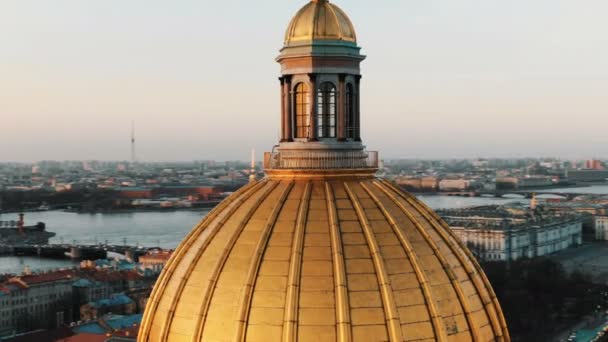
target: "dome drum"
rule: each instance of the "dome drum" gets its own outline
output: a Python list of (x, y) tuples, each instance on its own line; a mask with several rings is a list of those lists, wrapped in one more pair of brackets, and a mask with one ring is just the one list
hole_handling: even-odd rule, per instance
[(284, 150), (279, 152), (266, 152), (264, 156), (264, 166), (265, 170), (281, 169), (300, 170), (304, 169), (309, 170), (317, 170), (358, 169), (368, 169), (377, 171), (378, 167), (378, 151), (364, 151), (360, 150), (348, 151), (300, 151), (296, 150), (286, 151)]
[(284, 75), (307, 74), (311, 73), (320, 74), (335, 74), (344, 73), (354, 75), (360, 75), (360, 63), (364, 58), (364, 56), (358, 55), (359, 56), (333, 55), (328, 56), (326, 55), (306, 55), (284, 56), (283, 55), (276, 59), (281, 65), (281, 73)]

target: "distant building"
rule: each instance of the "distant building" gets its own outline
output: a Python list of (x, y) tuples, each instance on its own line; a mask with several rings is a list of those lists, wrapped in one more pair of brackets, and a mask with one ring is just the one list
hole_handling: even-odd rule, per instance
[(437, 212), (443, 217), (454, 232), (472, 251), (480, 260), (497, 261), (515, 260), (524, 257), (536, 257), (551, 254), (582, 243), (582, 219), (580, 215), (574, 214), (560, 215), (534, 214), (529, 210), (518, 209), (514, 210), (497, 206), (488, 206), (464, 209), (441, 210)]
[(496, 178), (496, 189), (515, 189), (538, 188), (550, 186), (554, 184), (552, 177), (548, 176), (529, 176), (525, 177), (500, 177)]
[(601, 161), (592, 159), (593, 160), (587, 160), (585, 163), (585, 169), (594, 170), (603, 170), (605, 169), (603, 164)]
[(83, 279), (79, 279), (73, 283), (73, 299), (76, 306), (82, 306), (88, 302), (97, 301), (101, 299), (110, 297), (114, 293), (116, 289), (108, 282), (98, 281), (91, 279), (81, 278)]
[(122, 188), (118, 188), (117, 191), (118, 191), (120, 196), (125, 198), (136, 199), (148, 199), (153, 197), (153, 191), (151, 188), (139, 187), (124, 187)]
[(142, 318), (142, 314), (126, 315), (109, 314), (92, 321), (72, 326), (72, 330), (74, 335), (64, 339), (58, 340), (58, 342), (97, 342), (95, 341), (104, 342), (113, 341), (117, 342), (130, 341), (136, 341), (139, 328), (139, 324)]
[(592, 239), (595, 237), (595, 223), (594, 218), (599, 215), (599, 216), (608, 214), (608, 210), (605, 204), (592, 202), (593, 201), (571, 201), (549, 200), (543, 200), (542, 205), (544, 210), (555, 213), (568, 213), (572, 212), (582, 214), (583, 232), (586, 237)]
[(594, 218), (594, 231), (595, 235), (594, 235), (596, 240), (608, 240), (608, 216), (604, 215), (596, 215)]
[(221, 192), (221, 190), (217, 188), (212, 186), (192, 185), (178, 185), (176, 186), (164, 186), (161, 188), (155, 189), (155, 194), (158, 195), (178, 196), (197, 195), (205, 199), (216, 193)]
[(155, 271), (160, 272), (164, 267), (172, 255), (172, 251), (164, 250), (157, 251), (152, 251), (144, 255), (139, 257), (139, 262), (142, 266), (142, 267), (151, 269)]
[(588, 170), (567, 170), (567, 176), (568, 180), (572, 182), (578, 182), (582, 183), (589, 182), (602, 182), (608, 180), (608, 170), (599, 170), (592, 169)]
[(80, 269), (59, 270), (33, 274), (26, 268), (23, 275), (0, 278), (0, 341), (6, 336), (40, 329), (47, 330), (63, 326), (71, 322), (98, 317), (108, 312), (131, 314), (144, 310), (145, 301), (160, 271), (160, 267), (152, 268), (122, 260), (103, 260), (83, 261)]
[(439, 180), (435, 177), (397, 177), (394, 181), (400, 186), (408, 190), (415, 191), (435, 192), (438, 191), (439, 185)]
[(439, 182), (439, 191), (463, 191), (478, 187), (478, 182), (474, 180), (462, 179), (444, 179)]
[(128, 314), (134, 314), (137, 306), (134, 301), (123, 293), (116, 294), (113, 294), (106, 298), (87, 303), (80, 308), (80, 316), (82, 320), (95, 319), (107, 313)]
[(28, 331), (42, 328), (46, 329), (58, 327), (71, 319), (71, 301), (73, 276), (71, 271), (58, 271), (38, 274), (27, 274), (11, 278), (4, 285), (0, 285), (0, 336), (8, 334), (14, 331)]

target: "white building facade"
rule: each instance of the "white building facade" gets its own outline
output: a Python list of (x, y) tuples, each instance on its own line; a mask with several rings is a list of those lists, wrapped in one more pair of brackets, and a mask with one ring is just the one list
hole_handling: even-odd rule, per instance
[(467, 218), (450, 219), (446, 217), (446, 220), (454, 232), (471, 250), (479, 259), (489, 261), (508, 261), (526, 257), (530, 258), (549, 255), (571, 247), (580, 245), (582, 241), (582, 217), (573, 215), (566, 217), (555, 217), (550, 220), (537, 223), (531, 222), (511, 222), (507, 224), (490, 219), (484, 224), (478, 217), (473, 225)]
[(64, 275), (50, 277), (51, 274), (36, 275), (10, 278), (8, 285), (2, 287), (2, 295), (0, 295), (0, 336), (5, 336), (13, 333), (37, 328), (56, 327), (66, 323), (65, 318), (69, 315), (67, 311), (71, 308), (70, 301), (72, 294), (72, 281), (70, 276)]

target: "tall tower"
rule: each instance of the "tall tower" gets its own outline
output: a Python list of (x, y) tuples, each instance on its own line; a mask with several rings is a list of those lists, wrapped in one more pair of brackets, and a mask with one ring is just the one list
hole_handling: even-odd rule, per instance
[(134, 121), (132, 121), (131, 124), (131, 160), (130, 160), (132, 167), (135, 163), (136, 161), (136, 157), (135, 138), (135, 128)]
[(222, 202), (192, 230), (172, 255), (156, 284), (147, 305), (138, 337), (138, 341), (221, 341), (306, 342), (335, 341), (353, 342), (390, 341), (509, 341), (509, 335), (499, 303), (483, 271), (471, 253), (440, 218), (419, 200), (390, 183), (375, 176), (378, 166), (377, 153), (366, 152), (360, 137), (359, 65), (362, 60), (352, 23), (341, 9), (325, 0), (312, 0), (296, 14), (287, 30), (283, 48), (277, 60), (281, 65), (281, 139), (276, 151), (264, 153), (265, 177), (249, 183)]

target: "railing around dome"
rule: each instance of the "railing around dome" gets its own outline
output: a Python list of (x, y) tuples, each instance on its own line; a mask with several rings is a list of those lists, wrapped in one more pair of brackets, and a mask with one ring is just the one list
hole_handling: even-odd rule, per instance
[(264, 169), (378, 169), (379, 164), (378, 151), (282, 151), (280, 152), (265, 152), (264, 157)]

